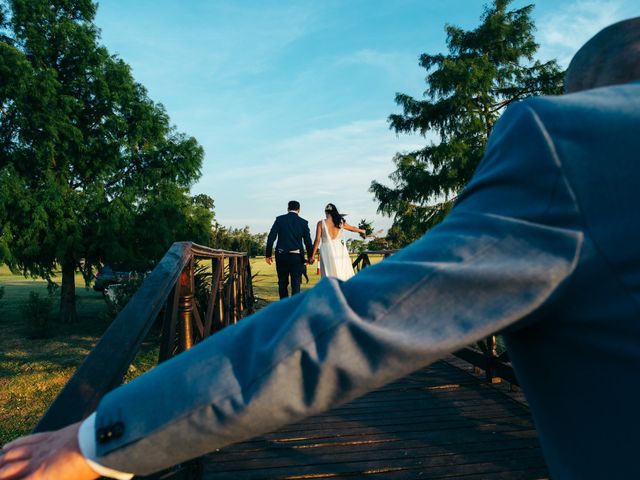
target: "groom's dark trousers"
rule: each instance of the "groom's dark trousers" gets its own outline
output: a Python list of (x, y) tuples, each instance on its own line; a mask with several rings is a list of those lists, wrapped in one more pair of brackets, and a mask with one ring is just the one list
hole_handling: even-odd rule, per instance
[(267, 239), (266, 256), (271, 258), (273, 251), (273, 245), (277, 237), (276, 254), (276, 269), (278, 277), (279, 295), (281, 299), (289, 296), (288, 287), (291, 282), (291, 295), (299, 293), (304, 266), (304, 252), (311, 254), (312, 246), (308, 222), (293, 211), (289, 211), (286, 215), (282, 215), (277, 217), (270, 231)]
[(276, 250), (276, 268), (278, 279), (279, 295), (280, 299), (288, 297), (288, 289), (289, 279), (291, 279), (291, 296), (300, 292), (301, 280), (304, 269), (304, 258), (302, 254), (298, 253), (281, 253)]

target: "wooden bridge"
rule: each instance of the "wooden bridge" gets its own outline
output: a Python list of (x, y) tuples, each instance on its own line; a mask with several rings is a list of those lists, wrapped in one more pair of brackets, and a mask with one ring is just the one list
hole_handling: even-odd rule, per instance
[(528, 409), (519, 401), (470, 372), (461, 369), (460, 360), (450, 357), (346, 405), (265, 436), (225, 448), (205, 458), (204, 478), (208, 480), (254, 480), (349, 479), (360, 478), (383, 479), (540, 479), (548, 476)]
[[(276, 432), (228, 447), (197, 460), (147, 478), (196, 479), (334, 479), (338, 478), (441, 479), (538, 479), (548, 477), (529, 411), (522, 399), (514, 397), (507, 386), (517, 383), (505, 354), (499, 354), (495, 337), (490, 337), (403, 379), (329, 412), (286, 427)], [(246, 254), (211, 249), (183, 242), (174, 244), (113, 323), (53, 403), (36, 428), (40, 431), (60, 428), (88, 416), (106, 393), (121, 383), (142, 342), (155, 322), (162, 325), (159, 361), (163, 361), (252, 312), (254, 302), (249, 259)], [(356, 270), (371, 264), (368, 255), (376, 252), (366, 252), (355, 261)]]

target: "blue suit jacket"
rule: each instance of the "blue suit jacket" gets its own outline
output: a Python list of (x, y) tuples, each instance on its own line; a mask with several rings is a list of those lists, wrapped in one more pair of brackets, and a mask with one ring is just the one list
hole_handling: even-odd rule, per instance
[(277, 237), (277, 250), (288, 252), (295, 250), (300, 250), (301, 254), (306, 248), (307, 256), (311, 254), (313, 244), (310, 237), (310, 233), (307, 220), (301, 218), (296, 212), (287, 212), (289, 213), (277, 217), (267, 237), (265, 257), (271, 257), (272, 255), (274, 242)]
[(511, 107), (496, 126), (485, 156), (474, 177), (447, 219), (417, 242), (344, 283), (326, 277), (314, 289), (272, 305), (107, 395), (97, 409), (96, 428), (122, 423), (124, 434), (98, 446), (99, 461), (113, 468), (145, 474), (322, 411), (400, 377), (493, 332), (504, 330), (512, 360), (532, 408), (546, 458), (554, 479), (640, 478), (640, 463), (636, 459), (640, 421), (640, 227), (637, 198), (640, 174), (640, 84), (635, 83), (553, 98), (536, 98)]

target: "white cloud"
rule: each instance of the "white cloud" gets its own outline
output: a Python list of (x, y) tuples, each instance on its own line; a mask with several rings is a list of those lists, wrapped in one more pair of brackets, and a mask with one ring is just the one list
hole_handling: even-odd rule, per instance
[[(333, 128), (315, 130), (277, 142), (253, 153), (260, 162), (248, 159), (231, 167), (226, 167), (219, 172), (208, 172), (193, 191), (208, 193), (215, 198), (219, 220), (223, 225), (242, 226), (249, 224), (254, 231), (266, 231), (271, 224), (274, 215), (282, 213), (288, 199), (300, 200), (306, 218), (314, 221), (320, 218), (325, 204), (331, 202), (351, 215), (349, 219), (356, 224), (362, 217), (374, 220), (377, 228), (388, 228), (392, 221), (376, 214), (377, 205), (368, 189), (372, 180), (384, 181), (394, 168), (391, 160), (396, 152), (417, 149), (425, 144), (425, 140), (419, 137), (398, 137), (389, 130), (385, 120), (355, 121)], [(233, 218), (226, 218), (224, 212), (233, 212)]]
[(566, 68), (575, 52), (590, 38), (603, 28), (624, 18), (623, 4), (622, 0), (577, 0), (562, 8), (555, 10), (538, 21), (539, 29), (538, 40), (541, 46), (539, 56), (543, 59), (557, 58), (561, 66)]
[(363, 65), (381, 69), (389, 76), (394, 77), (405, 73), (400, 67), (408, 65), (415, 71), (416, 55), (405, 52), (386, 52), (370, 49), (362, 49), (351, 54), (339, 57), (335, 61), (335, 67), (342, 67), (352, 65)]

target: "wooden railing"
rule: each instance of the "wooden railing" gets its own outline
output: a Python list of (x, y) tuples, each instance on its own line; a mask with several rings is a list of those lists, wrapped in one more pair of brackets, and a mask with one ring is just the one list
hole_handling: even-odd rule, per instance
[[(51, 405), (36, 427), (35, 432), (58, 429), (83, 419), (95, 410), (99, 402), (107, 393), (121, 384), (144, 339), (156, 321), (161, 323), (159, 363), (185, 350), (215, 332), (251, 313), (254, 302), (251, 271), (248, 254), (213, 249), (187, 242), (180, 242), (174, 244), (144, 281), (139, 289), (115, 319), (96, 345)], [(173, 478), (197, 478), (197, 463), (172, 469)]]
[[(93, 412), (102, 398), (110, 391), (120, 385), (139, 349), (154, 323), (161, 322), (159, 363), (189, 348), (206, 337), (252, 313), (254, 301), (250, 263), (247, 254), (213, 249), (186, 242), (180, 242), (173, 245), (145, 280), (53, 402), (36, 427), (35, 432), (58, 429), (81, 420)], [(454, 353), (460, 358), (484, 370), (488, 381), (495, 382), (504, 379), (513, 384), (519, 384), (505, 354), (498, 354), (496, 337), (492, 336)], [(149, 478), (199, 479), (199, 463), (195, 460)], [(391, 256), (396, 250), (363, 251), (352, 264), (357, 272), (371, 264), (371, 255)], [(210, 266), (203, 267), (203, 261), (210, 261)]]
[[(506, 351), (498, 353), (498, 338), (494, 335), (492, 335), (474, 345), (466, 347), (454, 353), (455, 356), (462, 359), (471, 364), (475, 367), (484, 371), (486, 380), (491, 383), (497, 383), (504, 379), (512, 385), (519, 385), (513, 369), (509, 361), (508, 355)], [(382, 256), (386, 259), (398, 250), (368, 250), (359, 254), (353, 263), (353, 267), (356, 272), (371, 265), (371, 260), (370, 256)]]

